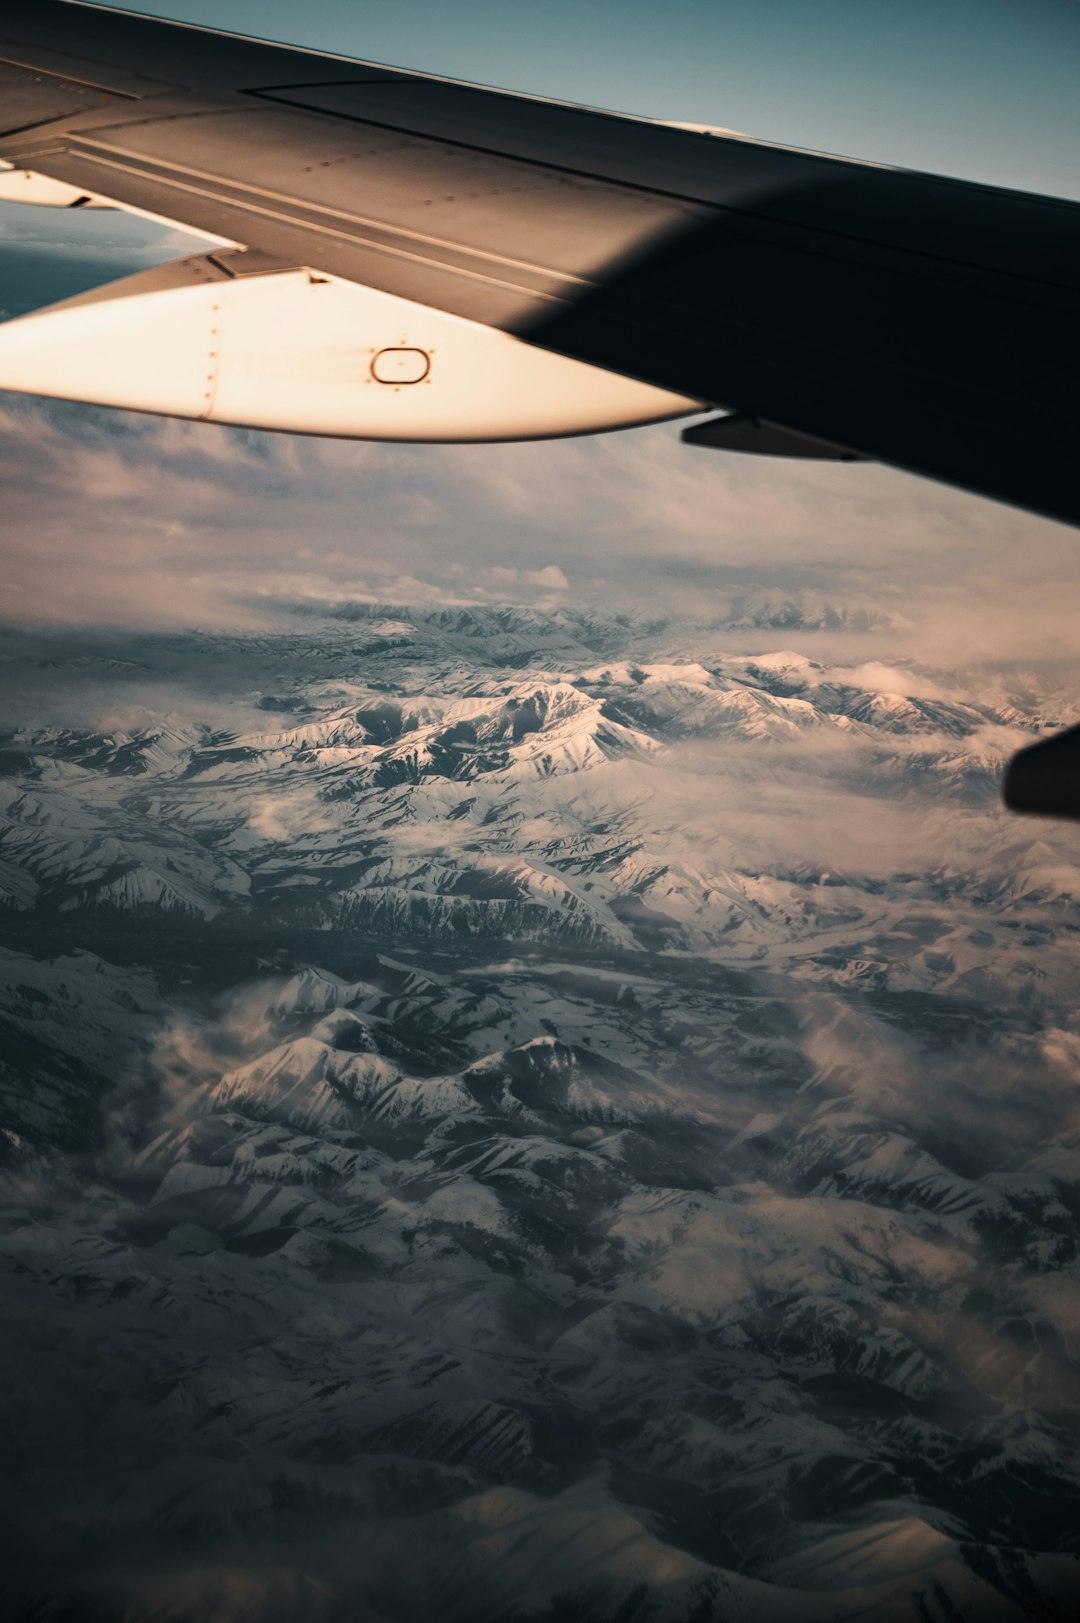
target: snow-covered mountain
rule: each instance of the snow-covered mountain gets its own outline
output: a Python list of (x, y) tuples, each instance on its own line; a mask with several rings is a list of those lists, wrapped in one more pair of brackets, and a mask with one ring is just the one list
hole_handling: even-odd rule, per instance
[(732, 652), (716, 627), (556, 611), (352, 606), (279, 635), (115, 639), (108, 653), (68, 638), (15, 643), (0, 756), (0, 1019), (6, 1360), (0, 1415), (7, 1456), (5, 1587), (25, 1617), (424, 1619), (1005, 1619), (1073, 1617), (1080, 1588), (1080, 1176), (1077, 841), (1072, 830), (1008, 818), (996, 782), (1010, 750), (1066, 718), (1033, 679), (827, 663), (818, 652)]

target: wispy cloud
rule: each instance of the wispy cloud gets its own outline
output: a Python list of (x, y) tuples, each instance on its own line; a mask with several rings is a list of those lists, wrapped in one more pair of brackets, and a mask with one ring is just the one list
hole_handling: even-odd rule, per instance
[(804, 466), (711, 454), (683, 447), (671, 426), (588, 440), (510, 446), (430, 447), (296, 439), (2, 396), (0, 400), (0, 480), (5, 491), (5, 569), (8, 616), (24, 622), (168, 626), (265, 625), (294, 600), (500, 601), (564, 593), (608, 607), (722, 615), (752, 585), (807, 591), (822, 601), (881, 607), (892, 636), (879, 626), (850, 649), (856, 663), (901, 649), (910, 655), (965, 660), (1071, 657), (1080, 574), (1072, 531), (881, 467)]

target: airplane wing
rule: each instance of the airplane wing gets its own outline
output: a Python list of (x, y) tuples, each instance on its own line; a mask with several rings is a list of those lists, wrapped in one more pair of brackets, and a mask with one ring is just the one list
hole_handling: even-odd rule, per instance
[(0, 328), (0, 386), (283, 429), (394, 438), (510, 438), (585, 431), (714, 408), (730, 413), (687, 430), (690, 443), (767, 453), (873, 459), (1080, 524), (1080, 205), (624, 117), (62, 0), (0, 0), (0, 196), (133, 208), (211, 237), (214, 250)]

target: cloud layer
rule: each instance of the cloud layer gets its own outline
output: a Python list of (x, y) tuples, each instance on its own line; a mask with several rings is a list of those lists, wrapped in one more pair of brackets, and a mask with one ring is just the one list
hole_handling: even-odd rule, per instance
[(1069, 657), (1079, 582), (1072, 531), (882, 468), (810, 467), (721, 457), (682, 447), (670, 426), (584, 441), (489, 447), (393, 446), (270, 436), (0, 396), (0, 476), (6, 492), (5, 570), (8, 616), (22, 622), (191, 627), (269, 623), (281, 602), (342, 600), (487, 601), (573, 591), (578, 602), (724, 614), (733, 592), (754, 584), (813, 590), (835, 601), (865, 603), (915, 628), (906, 646), (928, 654), (947, 637), (950, 658)]

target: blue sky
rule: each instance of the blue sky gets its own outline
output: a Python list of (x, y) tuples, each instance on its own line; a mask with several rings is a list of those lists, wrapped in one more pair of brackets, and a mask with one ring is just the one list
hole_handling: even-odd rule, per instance
[(456, 0), (168, 0), (157, 2), (123, 7), (485, 83), (653, 116), (715, 123), (768, 139), (1063, 195), (1080, 196), (1080, 6), (1073, 0), (667, 0)]

